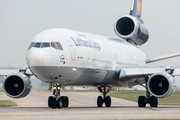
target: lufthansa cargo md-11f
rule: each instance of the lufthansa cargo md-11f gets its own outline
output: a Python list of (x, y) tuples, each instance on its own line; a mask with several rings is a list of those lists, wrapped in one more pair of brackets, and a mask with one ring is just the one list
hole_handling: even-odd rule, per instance
[(137, 46), (143, 45), (148, 41), (149, 35), (147, 28), (144, 26), (144, 22), (141, 18), (141, 12), (142, 0), (132, 0), (132, 4), (130, 14), (123, 16), (117, 20), (114, 29), (116, 33), (121, 39), (117, 39), (109, 37), (102, 36), (60, 28), (48, 29), (38, 34), (33, 38), (27, 51), (26, 59), (28, 67), (32, 73), (28, 73), (26, 69), (19, 69), (17, 73), (7, 74), (2, 72), (1, 75), (7, 76), (3, 84), (3, 90), (9, 97), (16, 98), (21, 98), (27, 96), (31, 89), (31, 83), (30, 78), (32, 74), (42, 81), (49, 84), (49, 91), (54, 87), (53, 96), (50, 96), (48, 100), (48, 106), (52, 108), (57, 108), (68, 107), (69, 103), (69, 100), (67, 96), (60, 96), (60, 88), (64, 86), (93, 86), (98, 88), (98, 89), (104, 96), (97, 96), (97, 106), (102, 107), (104, 103), (107, 108), (111, 106), (111, 97), (105, 95), (114, 87), (130, 87), (137, 85), (143, 85), (146, 89), (146, 96), (139, 96), (138, 101), (138, 107), (145, 107), (148, 102), (151, 107), (158, 107), (158, 98), (165, 98), (171, 96), (175, 91), (175, 81), (174, 76), (180, 75), (180, 69), (169, 67), (159, 67), (152, 68), (146, 67), (146, 64), (157, 61), (174, 57), (180, 56), (180, 54), (176, 54), (147, 60), (145, 55)]

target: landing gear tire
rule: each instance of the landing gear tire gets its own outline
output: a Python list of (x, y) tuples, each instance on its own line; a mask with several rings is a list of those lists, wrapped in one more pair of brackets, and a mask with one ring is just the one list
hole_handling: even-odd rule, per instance
[(63, 107), (68, 107), (69, 103), (69, 100), (67, 96), (63, 96), (59, 97), (61, 98), (63, 103)]
[(59, 110), (60, 109), (63, 107), (63, 102), (61, 98), (58, 98), (57, 102), (56, 100), (56, 106)]
[(51, 102), (50, 100), (50, 105), (52, 109), (55, 109), (56, 107), (56, 98), (52, 98)]
[(105, 105), (106, 107), (110, 107), (111, 105), (111, 100), (110, 96), (107, 96), (105, 99)]
[(63, 106), (64, 108), (64, 96), (61, 96), (60, 99), (62, 100), (63, 104), (62, 108)]
[(69, 105), (69, 100), (67, 96), (64, 96), (64, 102), (63, 100), (64, 104), (63, 102), (63, 107), (68, 107)]
[(139, 96), (138, 101), (138, 106), (141, 107), (146, 107), (146, 105), (145, 100), (146, 100), (145, 96)]
[(106, 89), (106, 87), (105, 85), (102, 89), (102, 87), (98, 87), (99, 92), (103, 94), (103, 98), (102, 96), (98, 96), (97, 101), (97, 105), (98, 107), (102, 107), (104, 102), (105, 104), (106, 107), (110, 107), (111, 105), (111, 100), (110, 96), (105, 97), (107, 96), (105, 95), (111, 91), (111, 87), (107, 87), (110, 89)]
[(150, 98), (150, 106), (153, 107), (157, 107), (158, 105), (158, 99), (156, 97), (152, 96)]
[[(69, 105), (69, 100), (67, 96), (60, 96), (60, 89), (61, 85), (60, 84), (56, 84), (54, 85), (55, 89), (53, 91), (53, 95), (55, 96), (50, 96), (48, 99), (48, 107), (55, 109), (55, 108), (59, 108), (59, 109), (63, 107), (68, 107)], [(52, 88), (52, 84), (49, 85), (49, 90), (53, 89)]]
[(102, 107), (103, 103), (103, 99), (102, 96), (98, 96), (97, 101), (97, 105), (98, 107)]
[(48, 107), (52, 108), (50, 107), (53, 107), (51, 105), (51, 101), (53, 98), (51, 95), (48, 99)]

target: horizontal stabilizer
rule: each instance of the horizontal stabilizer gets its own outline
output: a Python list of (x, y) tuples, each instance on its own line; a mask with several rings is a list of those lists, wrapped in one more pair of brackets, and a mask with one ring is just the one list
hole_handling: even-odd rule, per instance
[(146, 64), (159, 61), (172, 58), (177, 57), (179, 57), (180, 55), (180, 53), (176, 53), (178, 54), (174, 54), (160, 57), (148, 59), (146, 59), (146, 63), (148, 63)]

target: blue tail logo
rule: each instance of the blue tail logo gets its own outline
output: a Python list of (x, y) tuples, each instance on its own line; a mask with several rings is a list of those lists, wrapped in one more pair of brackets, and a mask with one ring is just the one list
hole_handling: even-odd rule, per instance
[(141, 10), (142, 0), (137, 0), (137, 8), (138, 16), (142, 15), (141, 14)]
[(130, 11), (130, 15), (134, 16), (138, 18), (142, 17), (141, 16), (142, 2), (142, 0), (133, 0), (132, 3), (131, 10)]

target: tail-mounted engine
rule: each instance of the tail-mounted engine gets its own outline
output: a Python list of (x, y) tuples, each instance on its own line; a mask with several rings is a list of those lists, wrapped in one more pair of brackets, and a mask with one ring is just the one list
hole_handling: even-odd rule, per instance
[(174, 93), (176, 89), (175, 84), (175, 80), (170, 74), (166, 73), (157, 73), (153, 74), (150, 78), (147, 83), (147, 87), (150, 93), (154, 96), (158, 98), (165, 98), (170, 96)]
[(149, 37), (149, 35), (148, 31), (144, 25), (143, 26), (142, 21), (133, 16), (129, 15), (125, 15), (127, 16), (124, 16), (119, 19), (118, 20), (115, 25), (115, 29), (114, 27), (116, 33), (120, 38), (128, 40), (132, 40), (136, 45), (141, 45), (147, 42)]
[(21, 73), (15, 73), (10, 75), (4, 80), (3, 85), (3, 90), (7, 96), (14, 98), (21, 98), (27, 96), (30, 92), (31, 88), (32, 88), (30, 79), (29, 78), (29, 77)]

